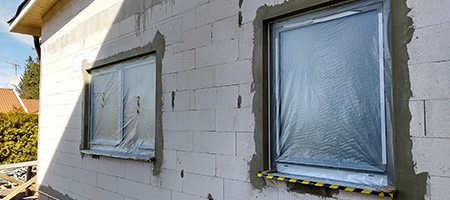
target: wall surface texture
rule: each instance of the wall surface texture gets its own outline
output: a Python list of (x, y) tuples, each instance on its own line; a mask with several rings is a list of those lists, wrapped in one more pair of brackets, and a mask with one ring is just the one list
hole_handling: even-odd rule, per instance
[[(261, 118), (258, 101), (262, 96), (256, 70), (260, 68), (254, 59), (262, 47), (260, 31), (265, 10), (274, 10), (281, 15), (284, 10), (291, 11), (298, 5), (313, 5), (330, 2), (326, 0), (201, 0), (137, 0), (133, 1), (113, 0), (61, 0), (43, 18), (42, 41), (41, 93), (38, 183), (43, 193), (62, 199), (96, 200), (101, 199), (121, 200), (144, 199), (166, 200), (221, 199), (233, 200), (240, 199), (276, 200), (301, 199), (389, 199), (380, 197), (337, 190), (321, 190), (314, 188), (300, 188), (282, 181), (257, 179), (255, 172), (264, 168), (261, 139)], [(403, 195), (416, 186), (400, 185), (399, 199), (446, 199), (446, 186), (450, 184), (450, 160), (446, 153), (450, 151), (450, 47), (450, 14), (445, 8), (450, 7), (450, 0), (391, 0), (399, 3), (392, 6), (393, 20), (393, 40), (406, 39), (395, 48), (393, 55), (403, 67), (393, 73), (407, 74), (405, 80), (394, 80), (394, 84), (409, 83), (393, 93), (405, 94), (407, 100), (393, 105), (404, 108), (405, 118), (394, 119), (406, 124), (404, 136), (396, 138), (395, 144), (403, 147), (395, 149), (406, 153), (400, 160), (408, 164), (396, 164), (398, 175), (406, 171), (413, 177), (422, 173), (424, 180), (413, 178), (418, 188), (413, 196)], [(139, 47), (153, 46), (157, 43), (165, 45), (162, 49), (151, 47), (158, 51), (163, 51), (161, 74), (162, 92), (162, 136), (158, 163), (153, 163), (87, 155), (80, 153), (84, 124), (86, 67), (133, 55)], [(396, 21), (406, 21), (411, 23), (400, 23)], [(402, 177), (396, 176), (401, 183)]]
[(408, 65), (410, 77), (412, 95), (409, 102), (409, 105), (412, 117), (410, 124), (411, 139), (413, 142), (413, 146), (412, 150), (416, 173), (428, 172), (427, 191), (426, 199), (446, 199), (448, 195), (443, 187), (445, 185), (450, 184), (450, 160), (447, 153), (450, 149), (450, 53), (450, 47), (447, 45), (450, 41), (450, 14), (444, 10), (444, 6), (449, 6), (450, 2), (446, 0), (430, 2), (419, 0), (407, 1), (407, 5), (411, 8), (411, 12), (407, 15), (413, 19), (414, 32), (411, 41), (407, 46), (409, 57)]

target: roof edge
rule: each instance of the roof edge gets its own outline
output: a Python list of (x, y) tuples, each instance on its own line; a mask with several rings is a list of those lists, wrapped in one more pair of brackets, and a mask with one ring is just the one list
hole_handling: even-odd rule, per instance
[(29, 0), (24, 0), (18, 7), (16, 12), (14, 16), (9, 20), (7, 22), (9, 25), (18, 17), (20, 13), (27, 4), (28, 4)]
[(22, 107), (26, 113), (29, 113), (28, 110), (20, 97), (14, 89), (13, 91), (14, 93), (18, 99)]
[(16, 13), (14, 17), (8, 21), (9, 27), (9, 31), (12, 32), (26, 34), (36, 36), (41, 36), (41, 28), (29, 27), (21, 25), (20, 26), (20, 22), (24, 17), (26, 13), (30, 12), (30, 11), (35, 3), (40, 0), (24, 0), (19, 6)]

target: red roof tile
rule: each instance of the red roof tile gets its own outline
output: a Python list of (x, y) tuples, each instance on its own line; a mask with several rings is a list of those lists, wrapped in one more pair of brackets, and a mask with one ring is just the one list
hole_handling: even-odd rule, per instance
[(8, 112), (12, 111), (14, 107), (18, 108), (22, 108), (22, 106), (17, 95), (14, 93), (13, 89), (1, 88), (0, 89), (0, 112)]
[(38, 114), (39, 112), (39, 100), (31, 99), (22, 99), (23, 104), (24, 104), (28, 111), (28, 113)]

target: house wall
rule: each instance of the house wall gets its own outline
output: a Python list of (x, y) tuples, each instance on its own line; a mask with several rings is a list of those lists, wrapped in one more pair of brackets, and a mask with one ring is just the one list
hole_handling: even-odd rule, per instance
[[(309, 199), (385, 199), (380, 197), (343, 191), (304, 187), (279, 181), (267, 181), (256, 177), (256, 171), (264, 169), (262, 109), (260, 105), (262, 97), (261, 72), (262, 22), (268, 12), (281, 14), (320, 3), (331, 2), (326, 0), (261, 0), (257, 1), (243, 0), (197, 0), (123, 1), (61, 0), (43, 18), (42, 41), (41, 93), (38, 182), (41, 192), (62, 199), (173, 199)], [(399, 191), (397, 199), (445, 199), (445, 185), (450, 184), (450, 159), (445, 155), (449, 150), (450, 79), (449, 48), (450, 17), (444, 8), (450, 6), (448, 1), (402, 0), (392, 0), (392, 33), (393, 53), (395, 132), (396, 175)], [(157, 163), (144, 162), (86, 155), (79, 152), (84, 131), (84, 106), (85, 68), (110, 60), (133, 55), (139, 47), (151, 46), (155, 43), (163, 43), (162, 72), (162, 130), (161, 151)], [(163, 37), (157, 37), (158, 30)]]
[(450, 5), (450, 2), (446, 1), (427, 2), (427, 1), (416, 0), (414, 1), (407, 1), (407, 5), (411, 8), (411, 12), (407, 15), (413, 18), (414, 32), (410, 42), (407, 46), (409, 57), (408, 65), (410, 77), (412, 95), (409, 102), (409, 105), (412, 117), (410, 124), (411, 139), (413, 143), (412, 150), (416, 173), (421, 173), (426, 172), (429, 174), (427, 184), (427, 199), (443, 199), (447, 198), (444, 186), (450, 183), (450, 160), (445, 152), (449, 152), (450, 136), (450, 64), (449, 60), (450, 56), (450, 47), (447, 45), (450, 41), (449, 32), (450, 34), (450, 14), (444, 10), (444, 6)]

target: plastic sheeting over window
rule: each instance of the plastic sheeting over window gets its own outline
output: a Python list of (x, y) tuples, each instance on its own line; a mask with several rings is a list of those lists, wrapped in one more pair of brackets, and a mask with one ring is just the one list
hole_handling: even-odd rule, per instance
[(147, 56), (142, 58), (132, 60), (99, 69), (91, 72), (92, 78), (90, 89), (90, 149), (95, 151), (106, 152), (113, 156), (126, 157), (140, 159), (148, 159), (153, 153), (155, 142), (155, 95), (156, 73), (155, 56)]
[[(389, 145), (387, 139), (392, 134), (391, 109), (391, 84), (389, 46), (387, 42), (387, 20), (388, 7), (381, 1), (362, 1), (348, 5), (294, 18), (271, 25), (272, 74), (271, 81), (271, 122), (275, 151), (275, 162), (293, 165), (305, 166), (300, 174), (313, 177), (326, 177), (330, 179), (349, 181), (358, 183), (358, 180), (350, 180), (352, 175), (348, 173), (335, 173), (327, 174), (327, 169), (357, 170), (382, 174), (387, 174), (388, 151)], [(370, 185), (386, 184), (386, 180), (378, 180), (359, 183)], [(314, 166), (325, 169), (315, 170)]]

